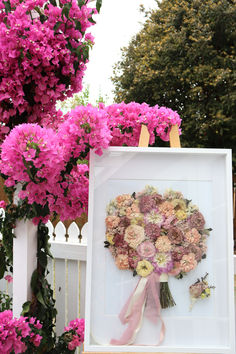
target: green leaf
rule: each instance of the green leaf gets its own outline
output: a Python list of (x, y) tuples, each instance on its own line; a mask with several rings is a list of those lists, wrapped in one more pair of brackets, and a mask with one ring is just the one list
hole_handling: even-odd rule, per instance
[(74, 18), (75, 25), (75, 29), (80, 31), (81, 33), (81, 22), (79, 20), (75, 19)]
[(84, 0), (78, 0), (77, 2), (79, 7), (81, 8), (84, 4)]
[(40, 14), (40, 21), (42, 24), (47, 20), (47, 16), (43, 15), (45, 14)]
[(75, 71), (75, 75), (77, 71), (79, 66), (79, 62), (78, 61), (74, 61), (73, 66)]
[(57, 21), (53, 28), (55, 34), (56, 31), (57, 33), (57, 31), (62, 23), (64, 23), (62, 21), (58, 21), (58, 23)]
[(6, 16), (3, 20), (4, 23), (8, 29), (12, 28), (7, 24), (7, 18)]
[(38, 254), (38, 258), (39, 262), (43, 268), (46, 268), (47, 264), (47, 255), (42, 251), (41, 250)]
[(45, 307), (46, 307), (46, 305), (43, 298), (41, 291), (39, 291), (36, 295), (37, 300)]
[(7, 1), (2, 1), (3, 5), (4, 3), (5, 9), (5, 11), (7, 15), (10, 11), (11, 13), (11, 5), (9, 0)]
[(57, 5), (56, 0), (49, 0), (52, 5), (56, 7)]
[(92, 17), (88, 19), (88, 21), (94, 24), (96, 24), (96, 20), (95, 22)]
[(0, 279), (2, 279), (6, 270), (5, 255), (4, 249), (2, 246), (0, 249)]
[(96, 4), (96, 8), (99, 14), (102, 4), (102, 0), (97, 0)]
[(83, 50), (83, 61), (86, 62), (87, 58), (88, 60), (89, 54), (89, 47), (85, 46), (87, 47), (83, 47), (82, 52)]
[(66, 3), (63, 8), (61, 15), (62, 20), (64, 15), (68, 20), (69, 18), (69, 13), (72, 6), (72, 3)]
[(33, 291), (34, 292), (36, 290), (38, 281), (38, 275), (37, 270), (35, 270), (32, 275), (31, 280), (31, 288)]
[(28, 301), (24, 303), (22, 307), (22, 310), (21, 315), (23, 316), (27, 313), (29, 312), (31, 303), (32, 302)]

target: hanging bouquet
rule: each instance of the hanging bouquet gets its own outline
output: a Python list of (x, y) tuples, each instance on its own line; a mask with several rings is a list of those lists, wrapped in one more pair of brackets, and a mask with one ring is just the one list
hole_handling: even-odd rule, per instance
[[(175, 303), (168, 286), (168, 276), (174, 276), (180, 279), (196, 267), (201, 260), (206, 257), (207, 246), (206, 242), (210, 229), (204, 229), (205, 220), (198, 207), (184, 197), (181, 192), (168, 190), (161, 196), (153, 186), (148, 186), (142, 191), (137, 193), (120, 195), (111, 201), (107, 207), (105, 247), (109, 248), (117, 267), (122, 270), (131, 270), (134, 276), (139, 274), (140, 278), (138, 285), (120, 314), (121, 322), (129, 324), (120, 340), (112, 340), (112, 344), (121, 345), (131, 343), (134, 339), (135, 334), (141, 320), (144, 306), (149, 307), (148, 315), (154, 323), (160, 315), (160, 308), (174, 307)], [(164, 339), (164, 323), (162, 322), (160, 341)], [(160, 296), (158, 289), (160, 283)]]

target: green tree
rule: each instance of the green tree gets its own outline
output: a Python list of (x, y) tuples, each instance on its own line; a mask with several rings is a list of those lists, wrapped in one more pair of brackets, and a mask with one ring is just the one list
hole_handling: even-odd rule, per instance
[(115, 98), (118, 102), (123, 100), (127, 103), (131, 101), (146, 102), (151, 105), (163, 105), (178, 111), (182, 118), (182, 145), (188, 147), (208, 147), (233, 148), (235, 159), (236, 145), (236, 61), (235, 53), (236, 37), (236, 0), (164, 0), (157, 3), (157, 8), (147, 13), (147, 19), (142, 29), (132, 40), (127, 48), (123, 48), (121, 61), (117, 63), (114, 69)]

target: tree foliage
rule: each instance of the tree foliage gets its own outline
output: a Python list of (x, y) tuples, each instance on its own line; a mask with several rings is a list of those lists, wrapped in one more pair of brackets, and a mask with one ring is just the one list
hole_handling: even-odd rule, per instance
[(158, 7), (146, 14), (147, 18), (142, 30), (133, 38), (128, 47), (122, 49), (122, 60), (115, 65), (113, 80), (115, 87), (115, 97), (118, 102), (123, 100), (127, 102), (133, 101), (166, 106), (178, 111), (182, 118), (182, 135), (181, 139), (184, 146), (191, 147), (208, 147), (233, 148), (235, 154), (236, 140), (236, 121), (235, 117), (236, 107), (236, 59), (235, 55), (236, 35), (236, 0), (164, 0), (157, 3)]

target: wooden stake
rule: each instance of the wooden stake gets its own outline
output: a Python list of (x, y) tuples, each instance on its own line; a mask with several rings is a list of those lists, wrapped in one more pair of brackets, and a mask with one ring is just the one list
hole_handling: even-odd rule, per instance
[(170, 147), (173, 148), (179, 148), (181, 147), (179, 135), (178, 125), (173, 125), (175, 126), (172, 126), (170, 133)]
[(137, 146), (142, 147), (148, 147), (150, 138), (150, 135), (148, 131), (147, 126), (142, 124), (140, 136), (139, 143), (139, 145)]

